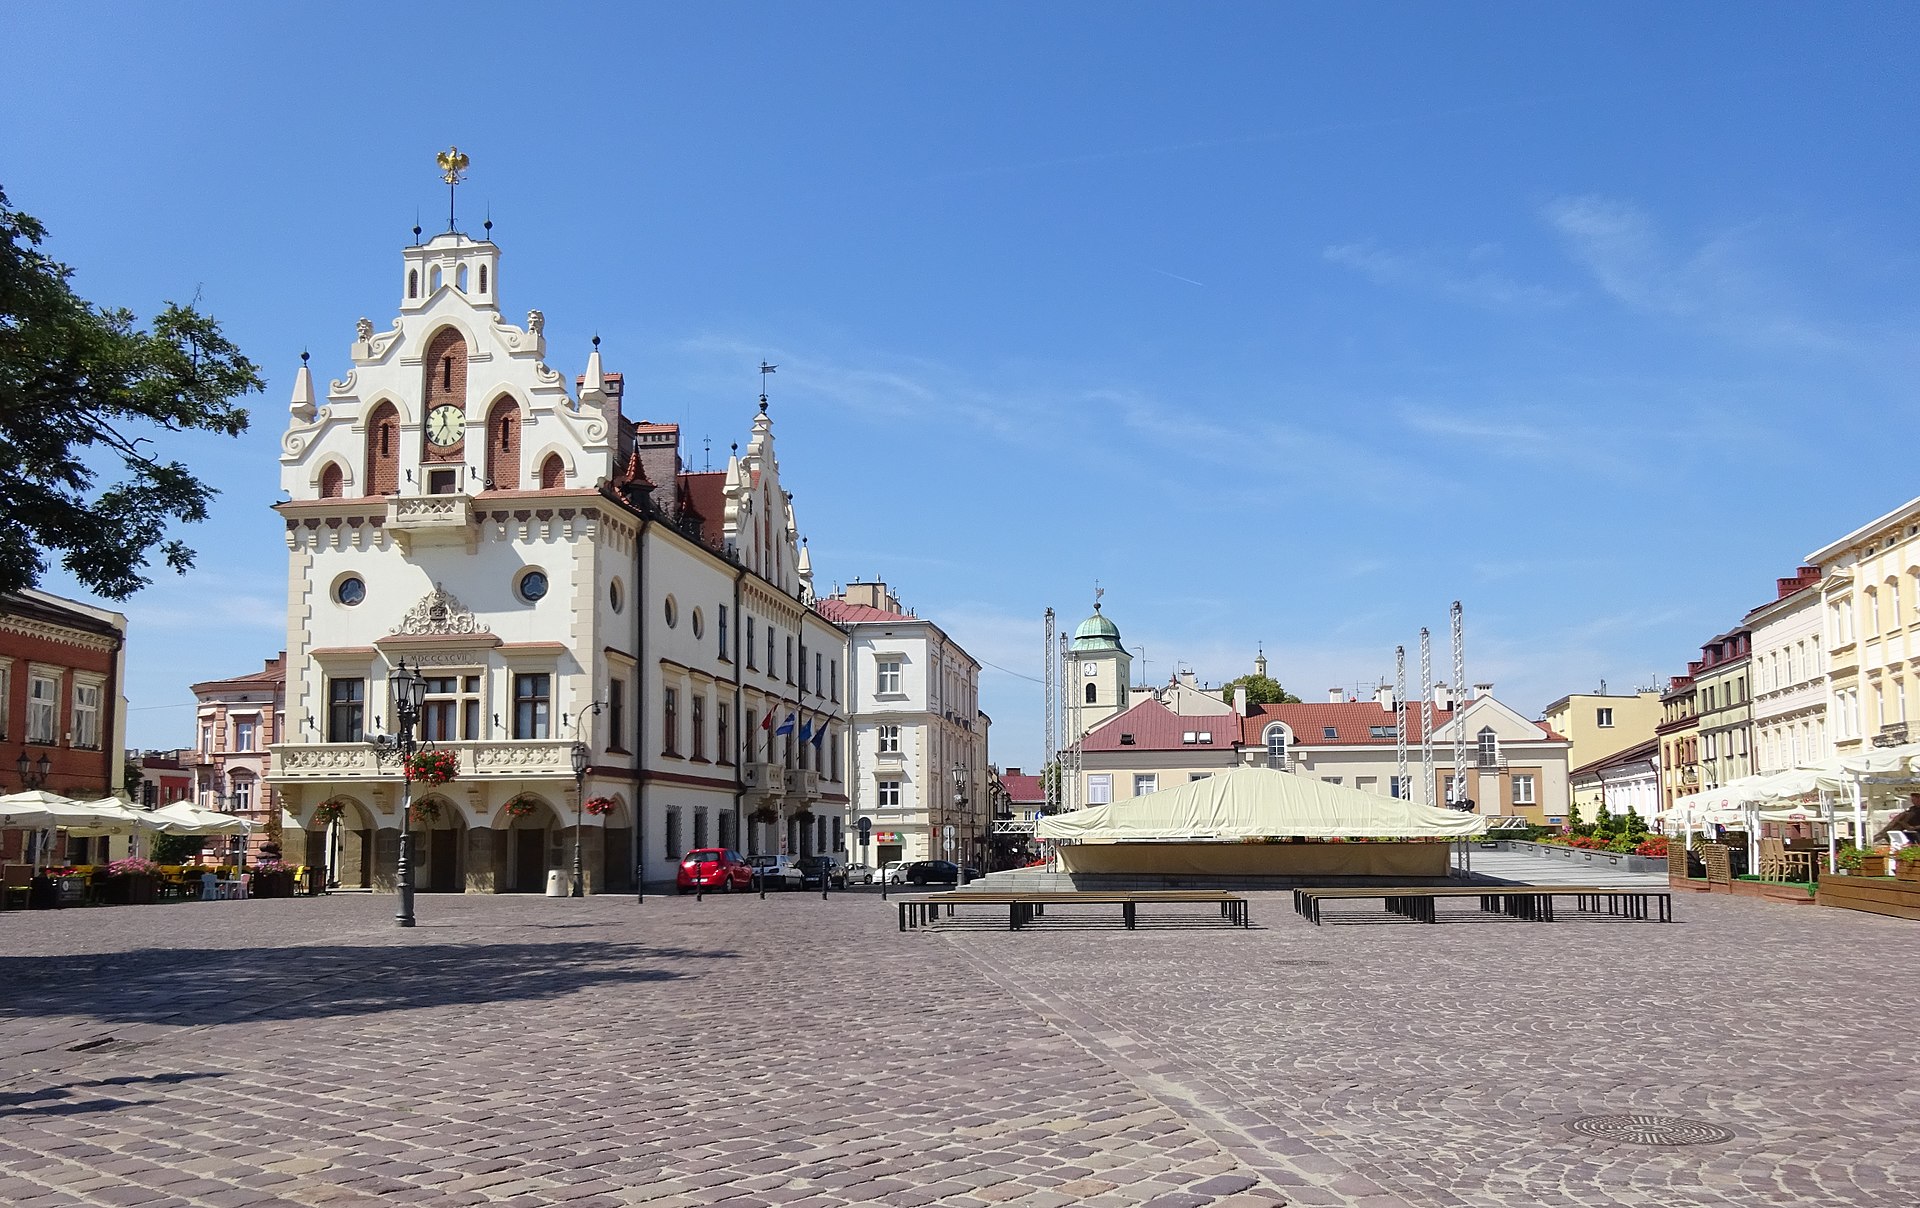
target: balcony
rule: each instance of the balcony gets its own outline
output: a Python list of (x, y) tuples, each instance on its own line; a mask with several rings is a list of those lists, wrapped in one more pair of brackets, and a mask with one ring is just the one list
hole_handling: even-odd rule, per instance
[(811, 770), (790, 768), (785, 770), (785, 787), (788, 795), (799, 799), (803, 803), (809, 803), (819, 798), (819, 773)]
[(1881, 727), (1872, 740), (1874, 747), (1890, 747), (1906, 744), (1909, 740), (1909, 728), (1906, 722)]
[(778, 802), (785, 794), (786, 788), (785, 769), (780, 765), (772, 763), (747, 763), (742, 766), (742, 779), (748, 798), (762, 800), (769, 803)]
[(473, 522), (472, 498), (464, 494), (430, 494), (426, 495), (389, 497), (385, 529), (393, 534), (404, 550), (418, 544), (471, 543), (476, 534)]
[(1475, 752), (1468, 755), (1469, 765), (1482, 770), (1505, 770), (1509, 765), (1509, 760), (1503, 755), (1484, 752)]
[[(505, 741), (435, 742), (435, 749), (453, 751), (458, 758), (461, 779), (506, 779), (536, 777), (573, 778), (570, 741), (539, 740)], [(381, 765), (371, 744), (363, 743), (279, 744), (270, 747), (271, 761), (270, 780), (278, 783), (365, 779), (398, 779), (401, 770), (393, 758)]]

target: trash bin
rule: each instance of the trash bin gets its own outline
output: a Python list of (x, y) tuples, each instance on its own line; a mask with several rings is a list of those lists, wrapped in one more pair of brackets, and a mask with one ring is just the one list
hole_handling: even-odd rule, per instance
[(547, 872), (546, 897), (568, 897), (568, 887), (566, 883), (566, 875), (563, 870), (554, 869)]

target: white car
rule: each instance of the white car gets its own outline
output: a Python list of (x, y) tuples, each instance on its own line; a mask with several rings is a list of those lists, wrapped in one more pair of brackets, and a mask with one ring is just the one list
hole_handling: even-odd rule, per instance
[(843, 868), (837, 882), (842, 887), (853, 885), (870, 885), (876, 881), (877, 873), (873, 868), (862, 863), (851, 863)]
[(886, 863), (880, 871), (879, 878), (889, 885), (899, 885), (905, 883), (905, 875), (907, 867), (913, 861), (897, 860)]
[(767, 889), (798, 889), (803, 885), (804, 874), (794, 857), (783, 855), (756, 855), (748, 857), (747, 862)]

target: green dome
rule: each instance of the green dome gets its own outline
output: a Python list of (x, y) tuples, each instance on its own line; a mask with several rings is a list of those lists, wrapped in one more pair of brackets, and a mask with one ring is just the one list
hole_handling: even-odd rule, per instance
[(1099, 613), (1100, 606), (1095, 604), (1095, 614), (1082, 622), (1075, 632), (1071, 649), (1076, 652), (1121, 649), (1120, 633), (1116, 625)]

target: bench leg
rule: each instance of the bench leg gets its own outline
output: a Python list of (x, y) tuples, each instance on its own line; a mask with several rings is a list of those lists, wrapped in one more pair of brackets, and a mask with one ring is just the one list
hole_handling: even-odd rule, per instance
[(1127, 929), (1135, 929), (1136, 923), (1135, 903), (1131, 901), (1123, 902), (1123, 919)]

